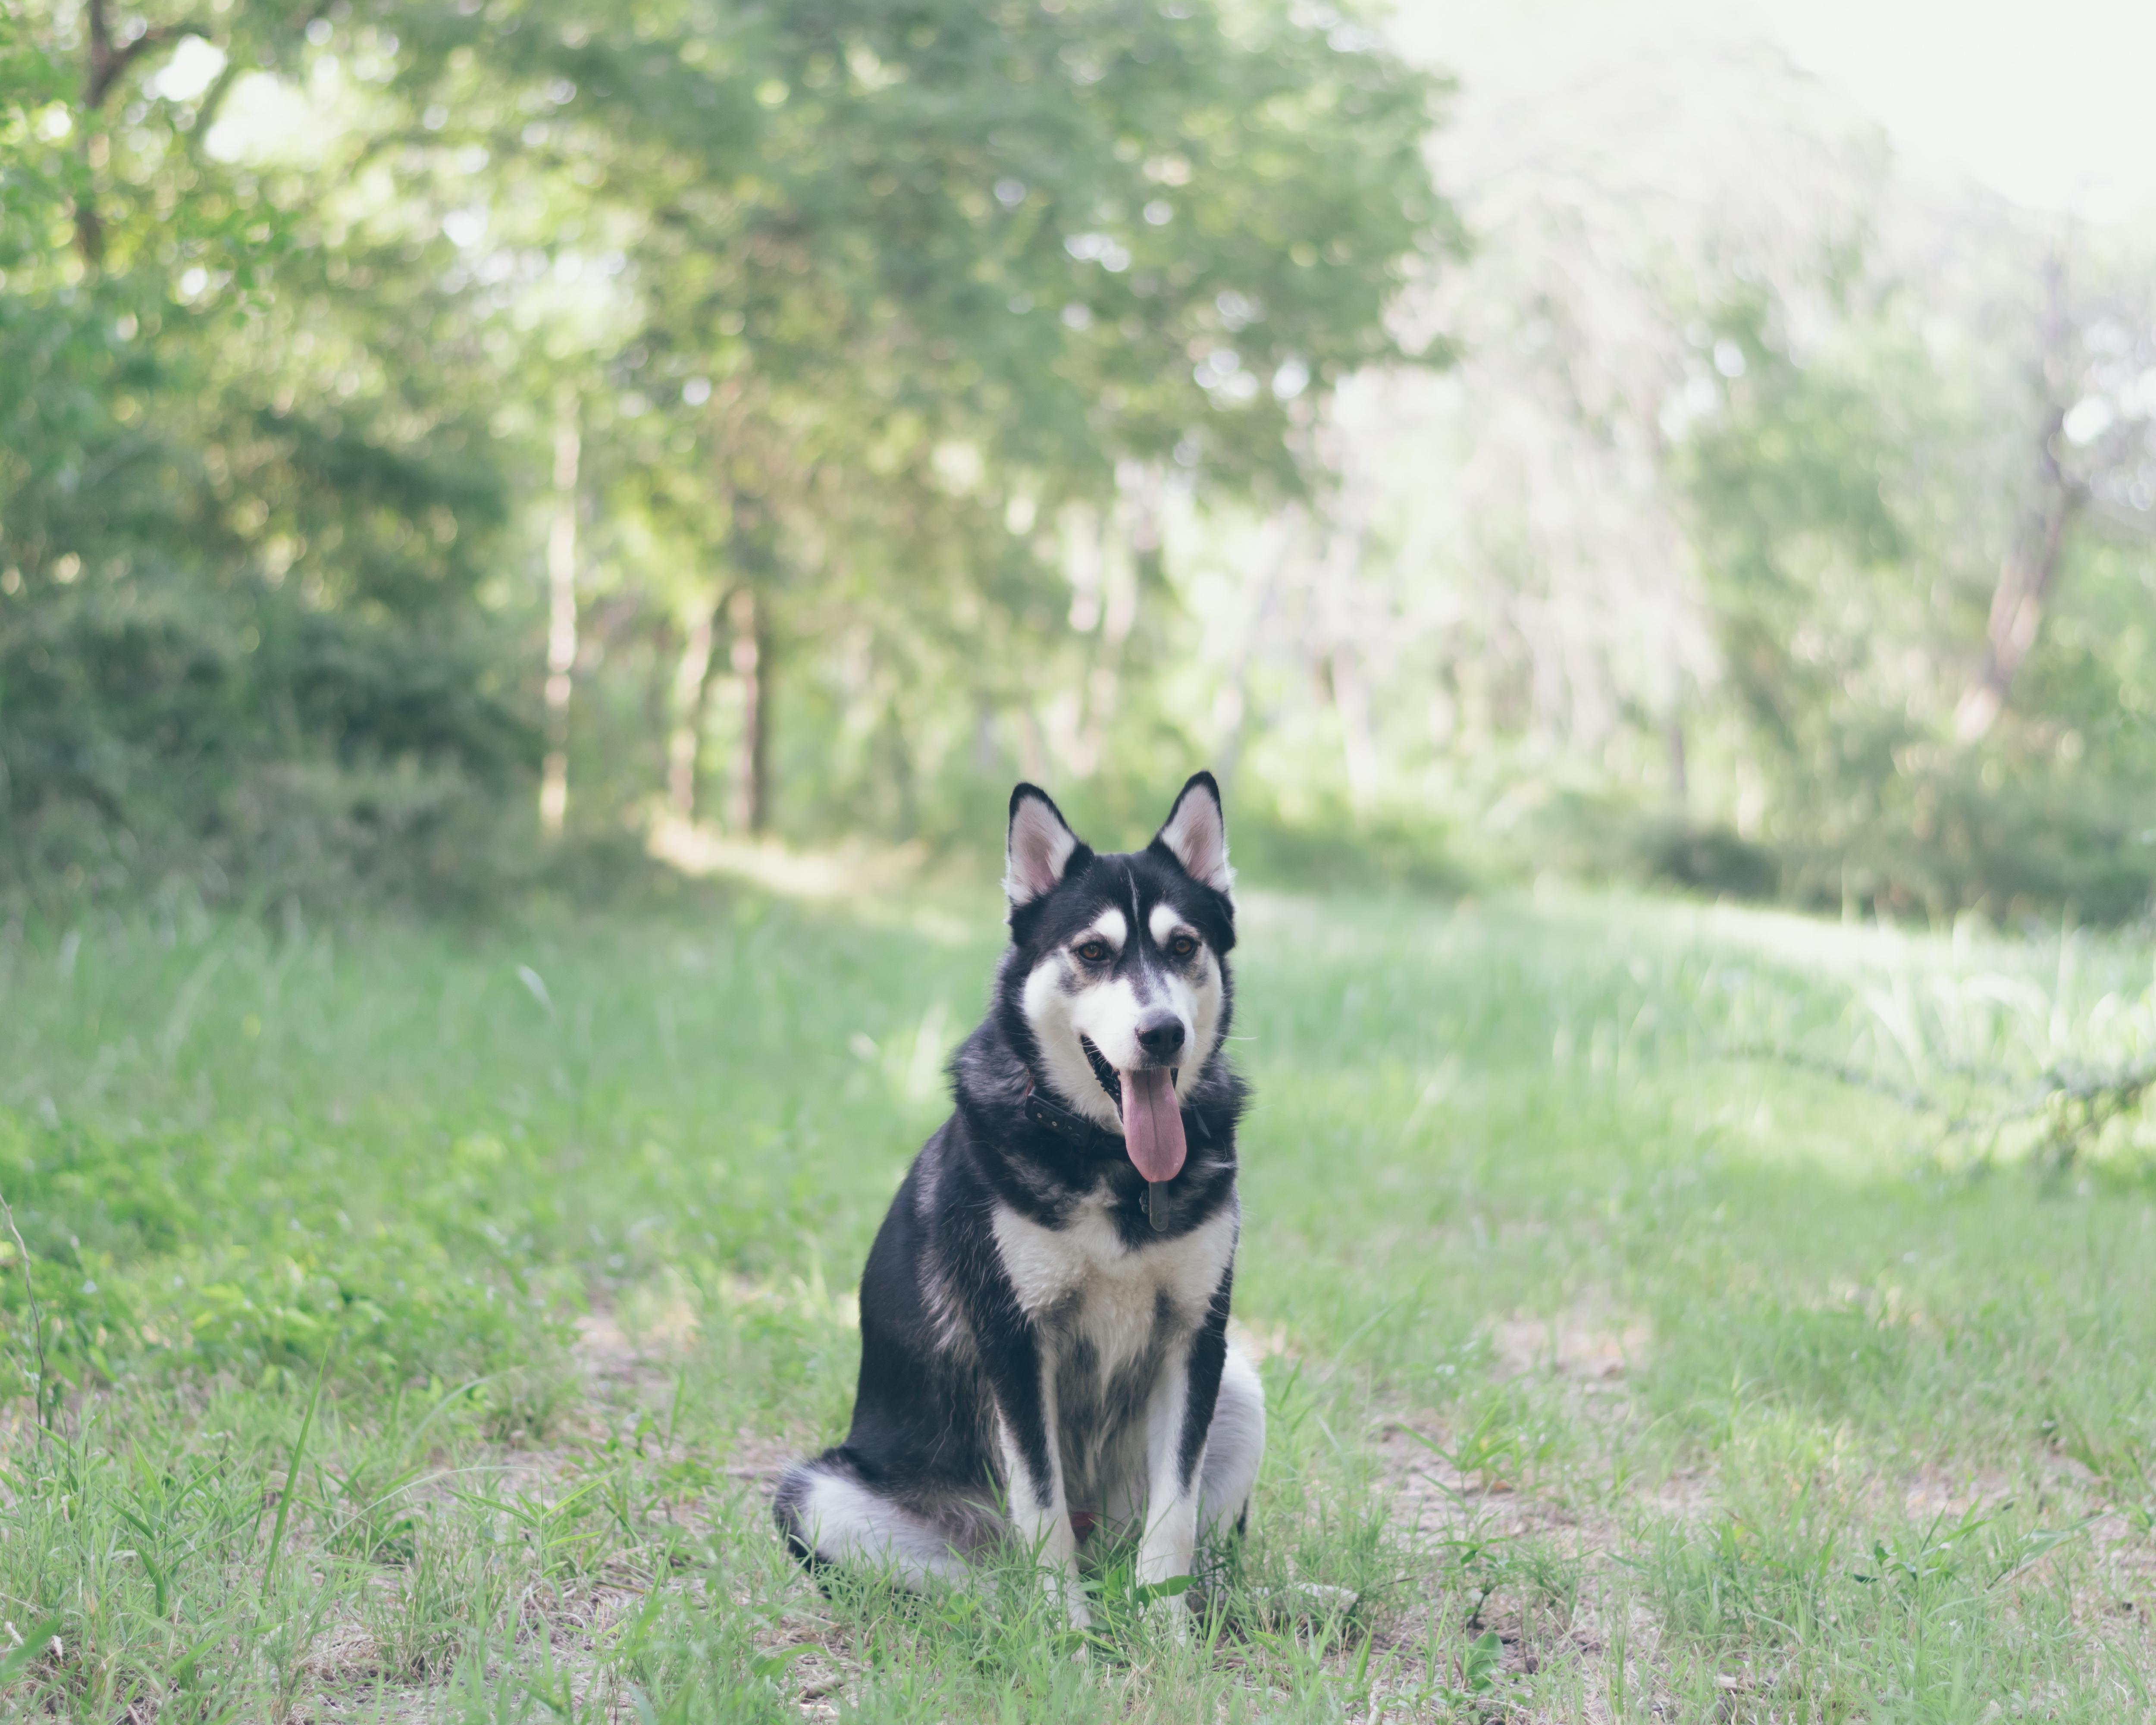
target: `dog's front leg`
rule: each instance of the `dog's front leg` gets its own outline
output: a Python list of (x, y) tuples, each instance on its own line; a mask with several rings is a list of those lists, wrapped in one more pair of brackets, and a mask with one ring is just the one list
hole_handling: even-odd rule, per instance
[(1089, 1628), (1091, 1620), (1077, 1569), (1075, 1538), (1068, 1510), (1058, 1434), (1054, 1374), (1050, 1351), (1013, 1301), (993, 1314), (981, 1335), (983, 1360), (996, 1404), (998, 1431), (1010, 1521), (1014, 1536), (1043, 1568), (1047, 1590), (1075, 1629)]
[(1045, 1583), (1052, 1601), (1060, 1605), (1073, 1628), (1090, 1627), (1090, 1615), (1077, 1568), (1075, 1535), (1069, 1512), (1057, 1435), (1055, 1400), (1051, 1372), (1043, 1367), (1035, 1376), (1036, 1392), (1030, 1400), (1022, 1394), (999, 1399), (999, 1427), (1011, 1522), (1017, 1538), (1043, 1569)]
[[(1184, 1348), (1172, 1352), (1156, 1384), (1147, 1407), (1147, 1504), (1138, 1565), (1140, 1584), (1153, 1585), (1194, 1574), (1199, 1481), (1226, 1357), (1226, 1331), (1232, 1271), (1224, 1273), (1203, 1323)], [(1179, 1627), (1188, 1625), (1182, 1599), (1164, 1599), (1158, 1603), (1173, 1612), (1173, 1621)]]

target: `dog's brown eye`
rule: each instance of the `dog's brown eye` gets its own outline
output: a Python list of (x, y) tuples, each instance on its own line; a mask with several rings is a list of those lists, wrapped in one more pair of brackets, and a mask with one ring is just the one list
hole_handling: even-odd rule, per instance
[(1172, 956), (1178, 959), (1188, 958), (1194, 953), (1198, 947), (1197, 939), (1187, 933), (1180, 933), (1173, 937), (1168, 945), (1168, 950)]
[(1081, 944), (1075, 950), (1077, 957), (1089, 963), (1101, 963), (1109, 956), (1109, 950), (1104, 941), (1092, 940)]

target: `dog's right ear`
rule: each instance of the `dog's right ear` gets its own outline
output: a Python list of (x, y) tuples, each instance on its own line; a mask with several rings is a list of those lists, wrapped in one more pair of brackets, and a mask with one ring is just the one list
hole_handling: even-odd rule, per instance
[(1081, 853), (1090, 855), (1046, 793), (1030, 783), (1019, 783), (1011, 795), (1007, 832), (1005, 891), (1013, 910), (1022, 907), (1055, 888)]

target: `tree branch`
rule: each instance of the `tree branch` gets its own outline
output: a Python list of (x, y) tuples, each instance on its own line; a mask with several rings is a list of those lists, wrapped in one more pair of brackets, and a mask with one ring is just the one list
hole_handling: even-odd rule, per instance
[(2156, 515), (2097, 495), (2091, 495), (2087, 505), (2091, 517), (2128, 539), (2143, 543), (2156, 539)]
[(202, 26), (191, 23), (154, 27), (116, 49), (111, 42), (105, 0), (91, 0), (91, 66), (85, 90), (85, 107), (91, 112), (100, 110), (113, 88), (142, 54), (190, 35), (208, 39), (209, 33)]

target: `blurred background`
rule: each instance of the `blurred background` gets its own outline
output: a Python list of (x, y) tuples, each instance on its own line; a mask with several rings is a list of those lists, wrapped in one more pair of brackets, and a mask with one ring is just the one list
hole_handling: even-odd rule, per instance
[(995, 850), (1010, 781), (1033, 778), (1116, 840), (1142, 832), (1191, 768), (1219, 773), (1246, 874), (1470, 887), (1558, 870), (1874, 915), (2134, 918), (2156, 875), (2156, 14), (2086, 3), (2009, 14), (1941, 4), (1417, 3), (1367, 13), (1306, 0), (33, 0), (0, 16), (0, 893), (49, 911), (112, 896), (469, 907), (531, 888), (593, 896), (651, 865), (739, 869), (820, 850), (963, 861)]

